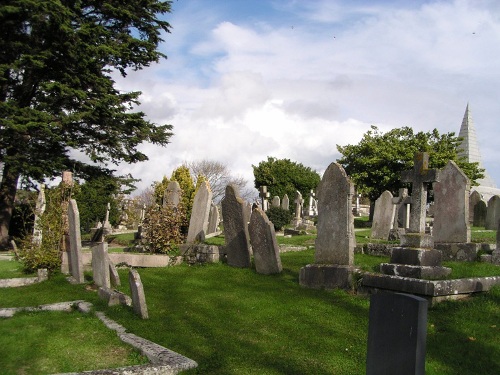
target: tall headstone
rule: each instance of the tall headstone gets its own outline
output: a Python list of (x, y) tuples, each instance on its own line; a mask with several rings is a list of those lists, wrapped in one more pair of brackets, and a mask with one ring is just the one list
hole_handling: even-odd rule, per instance
[(207, 233), (209, 216), (212, 198), (212, 193), (208, 181), (204, 181), (199, 188), (195, 196), (193, 204), (186, 243), (193, 243), (197, 241), (204, 241), (206, 233)]
[(366, 375), (400, 375), (404, 374), (421, 375), (425, 374), (426, 339), (427, 333), (427, 315), (428, 303), (426, 299), (412, 295), (386, 293), (388, 294), (372, 294), (370, 300), (368, 342), (366, 369)]
[(485, 229), (490, 230), (495, 230), (497, 229), (497, 225), (500, 218), (500, 195), (496, 195), (491, 197), (488, 201), (487, 207), (487, 211)]
[(77, 283), (84, 283), (84, 277), (82, 256), (81, 243), (80, 220), (77, 203), (74, 199), (70, 199), (68, 207), (69, 240), (70, 244), (69, 261), (69, 270), (71, 275)]
[(445, 167), (440, 172), (440, 180), (434, 184), (434, 200), (435, 210), (434, 214), (433, 235), (435, 243), (469, 243), (471, 240), (471, 235), (469, 223), (469, 207), (470, 181), (460, 168), (453, 161), (449, 161)]
[(62, 197), (61, 207), (62, 215), (62, 226), (63, 232), (60, 244), (62, 261), (61, 266), (61, 272), (65, 274), (70, 273), (69, 257), (70, 245), (69, 229), (68, 218), (68, 210), (69, 200), (71, 196), (71, 193), (73, 186), (72, 172), (68, 171), (63, 171), (62, 176), (62, 180), (60, 185)]
[(236, 267), (247, 268), (251, 266), (250, 257), (250, 251), (248, 227), (245, 212), (245, 203), (239, 195), (237, 188), (233, 185), (227, 185), (225, 192), (225, 196), (221, 201), (223, 221), (223, 226), (225, 242), (225, 250), (227, 254), (227, 264)]
[(296, 196), (294, 201), (295, 205), (295, 216), (292, 223), (294, 227), (298, 227), (302, 222), (302, 217), (303, 199), (302, 194), (297, 189), (296, 194)]
[(318, 212), (317, 235), (315, 247), (315, 264), (308, 265), (300, 270), (299, 281), (301, 285), (314, 288), (350, 288), (352, 284), (352, 275), (355, 270), (353, 266), (355, 240), (354, 235), (354, 219), (352, 211), (352, 199), (354, 192), (354, 187), (341, 165), (336, 163), (331, 163), (326, 170), (318, 188)]
[(306, 214), (309, 216), (316, 216), (317, 213), (315, 209), (316, 207), (315, 194), (313, 189), (311, 189), (309, 195), (308, 213)]
[(40, 184), (40, 189), (36, 203), (35, 210), (34, 228), (33, 233), (33, 242), (36, 246), (40, 246), (42, 241), (42, 237), (41, 218), (46, 209), (45, 186), (44, 184)]
[(483, 200), (481, 194), (477, 191), (475, 190), (471, 192), (469, 199), (469, 223), (473, 224), (474, 220), (474, 208), (475, 206), (478, 202)]
[(176, 181), (170, 181), (168, 184), (164, 194), (163, 205), (163, 206), (170, 205), (174, 207), (177, 207), (181, 200), (182, 194), (182, 190), (180, 187), (179, 183)]
[(486, 223), (487, 211), (487, 205), (485, 201), (482, 200), (477, 202), (474, 206), (474, 217), (473, 226), (480, 227), (485, 227)]
[(281, 204), (281, 208), (288, 211), (289, 209), (289, 198), (287, 194), (286, 193), (283, 197)]
[(264, 211), (259, 208), (255, 208), (252, 212), (248, 229), (254, 257), (254, 261), (257, 273), (264, 274), (271, 274), (280, 273), (282, 270), (281, 260), (273, 223), (269, 221), (267, 216)]
[(107, 204), (105, 218), (102, 228), (103, 228), (103, 236), (105, 236), (111, 233), (113, 229), (109, 220), (109, 218), (110, 210), (111, 206), (109, 202)]
[(430, 170), (428, 167), (428, 153), (416, 153), (414, 161), (414, 166), (413, 170), (402, 172), (403, 182), (412, 182), (410, 222), (409, 227), (405, 234), (400, 235), (400, 247), (393, 247), (391, 254), (390, 263), (383, 263), (379, 266), (383, 274), (415, 278), (428, 278), (433, 279), (440, 278), (449, 274), (451, 269), (441, 266), (442, 258), (442, 252), (439, 250), (435, 250), (432, 236), (425, 233), (425, 223), (427, 196), (427, 183), (434, 182), (439, 180), (439, 174), (437, 170)]
[(378, 239), (382, 239), (387, 240), (394, 220), (395, 208), (393, 204), (393, 196), (390, 191), (386, 190), (381, 195), (376, 201), (375, 205), (372, 225), (371, 238)]
[(209, 216), (209, 221), (207, 230), (207, 234), (216, 233), (217, 231), (220, 220), (220, 217), (218, 209), (216, 205), (212, 203), (211, 206)]
[(110, 279), (110, 273), (108, 251), (108, 246), (107, 242), (101, 242), (96, 246), (92, 247), (92, 264), (93, 278), (95, 285), (105, 288), (111, 288)]
[(134, 269), (130, 269), (129, 274), (129, 281), (132, 300), (133, 311), (143, 319), (148, 319), (148, 311), (145, 296), (144, 290), (139, 273)]

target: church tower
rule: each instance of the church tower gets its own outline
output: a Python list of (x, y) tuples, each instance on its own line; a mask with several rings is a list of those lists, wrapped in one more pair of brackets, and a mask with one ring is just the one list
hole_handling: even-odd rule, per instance
[[(460, 157), (465, 157), (467, 162), (475, 162), (479, 163), (479, 167), (484, 169), (481, 158), (474, 125), (472, 118), (469, 103), (467, 105), (459, 133), (459, 137), (463, 138), (461, 145), (459, 146), (458, 155)], [(477, 182), (481, 187), (492, 188), (496, 188), (496, 185), (485, 169), (483, 179), (477, 180)]]

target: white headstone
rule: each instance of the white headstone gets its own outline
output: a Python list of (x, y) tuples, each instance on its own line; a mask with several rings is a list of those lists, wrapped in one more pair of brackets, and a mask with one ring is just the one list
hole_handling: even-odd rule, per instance
[(375, 205), (372, 225), (371, 238), (378, 239), (382, 239), (386, 240), (389, 238), (389, 234), (394, 220), (395, 208), (393, 204), (393, 196), (390, 191), (386, 190), (381, 195), (376, 201)]

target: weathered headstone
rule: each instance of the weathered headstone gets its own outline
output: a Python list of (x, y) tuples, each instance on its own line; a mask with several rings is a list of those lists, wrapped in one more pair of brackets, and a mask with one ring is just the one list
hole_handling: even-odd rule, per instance
[(393, 198), (393, 203), (395, 206), (395, 212), (393, 226), (394, 229), (405, 229), (409, 227), (410, 207), (411, 197), (409, 197), (407, 188), (399, 188), (399, 196)]
[(388, 240), (390, 231), (391, 230), (394, 219), (395, 208), (393, 204), (393, 196), (390, 191), (386, 190), (381, 195), (376, 201), (375, 205), (372, 225), (371, 238), (377, 239), (381, 239)]
[(487, 211), (487, 205), (485, 201), (481, 200), (474, 205), (474, 213), (473, 226), (480, 227), (485, 227), (486, 223)]
[(33, 233), (33, 244), (36, 246), (40, 246), (42, 242), (42, 237), (41, 218), (46, 208), (45, 189), (45, 185), (41, 183), (40, 189), (36, 203), (35, 210), (34, 226)]
[(212, 193), (208, 181), (204, 181), (199, 188), (195, 196), (193, 204), (186, 243), (193, 243), (197, 241), (204, 241), (206, 233), (207, 233), (209, 216), (212, 198)]
[(289, 198), (287, 194), (286, 193), (283, 197), (281, 204), (281, 208), (288, 211), (289, 209)]
[(366, 375), (425, 375), (426, 338), (427, 334), (427, 315), (428, 303), (426, 299), (412, 295), (386, 293), (388, 294), (372, 294), (370, 299), (368, 344), (366, 368)]
[(251, 217), (248, 230), (253, 251), (255, 265), (257, 273), (264, 274), (271, 274), (280, 273), (282, 270), (281, 260), (273, 223), (269, 221), (267, 216), (264, 211), (259, 208), (253, 210)]
[(250, 250), (248, 229), (247, 220), (245, 213), (245, 203), (239, 195), (237, 188), (232, 185), (227, 185), (225, 192), (225, 196), (221, 201), (223, 221), (223, 226), (225, 242), (225, 249), (227, 256), (227, 264), (231, 266), (245, 268), (250, 267)]
[(61, 206), (62, 216), (62, 232), (63, 230), (62, 238), (60, 243), (61, 247), (61, 254), (62, 258), (61, 267), (61, 272), (65, 274), (70, 273), (69, 257), (70, 245), (69, 229), (68, 218), (68, 207), (72, 189), (73, 185), (72, 172), (68, 171), (63, 171), (62, 176), (62, 180), (60, 185), (62, 198)]
[(434, 201), (435, 209), (434, 214), (433, 235), (435, 243), (469, 243), (471, 240), (471, 235), (469, 223), (469, 201), (470, 183), (468, 178), (453, 161), (449, 161), (445, 167), (440, 172), (440, 180), (434, 184)]
[(308, 216), (316, 216), (317, 213), (315, 209), (316, 207), (315, 194), (313, 189), (311, 189), (309, 195), (309, 201), (307, 213)]
[(295, 216), (292, 222), (292, 224), (296, 229), (302, 222), (302, 217), (303, 199), (302, 194), (297, 189), (296, 193), (296, 197), (294, 201), (295, 205)]
[(483, 200), (481, 194), (477, 191), (475, 190), (471, 192), (469, 199), (469, 222), (472, 223), (474, 222), (474, 209), (476, 205), (478, 202)]
[(92, 247), (92, 264), (93, 278), (95, 285), (105, 288), (110, 288), (110, 275), (108, 251), (108, 246), (107, 242), (102, 242), (96, 246)]
[(111, 286), (112, 286), (116, 287), (121, 285), (120, 277), (115, 265), (111, 259), (109, 259), (109, 253), (108, 256), (108, 260), (109, 270), (110, 282)]
[(209, 220), (207, 230), (207, 234), (215, 233), (217, 232), (220, 219), (219, 217), (220, 217), (218, 209), (216, 205), (212, 203), (211, 206), (209, 216)]
[(108, 201), (106, 210), (105, 219), (102, 227), (103, 229), (103, 236), (105, 236), (111, 233), (113, 229), (110, 222), (109, 221), (110, 208), (111, 206), (109, 202)]
[(180, 187), (179, 183), (176, 181), (170, 181), (168, 184), (164, 194), (163, 205), (163, 206), (170, 205), (170, 206), (177, 207), (181, 200), (182, 194), (182, 190)]
[(132, 300), (133, 311), (143, 319), (148, 319), (148, 311), (142, 282), (139, 273), (134, 269), (130, 269), (129, 274), (129, 281)]
[(354, 187), (341, 165), (336, 163), (331, 163), (326, 170), (318, 188), (318, 214), (317, 235), (315, 247), (315, 264), (308, 265), (300, 270), (299, 281), (301, 285), (314, 288), (350, 288), (352, 284), (352, 275), (355, 270), (353, 266), (355, 240), (354, 235), (354, 219), (352, 211), (352, 197), (354, 193)]
[(405, 234), (400, 235), (401, 242), (400, 247), (393, 247), (391, 254), (390, 263), (383, 263), (379, 266), (383, 274), (416, 278), (429, 278), (435, 279), (448, 275), (452, 269), (441, 266), (442, 258), (442, 252), (439, 250), (435, 250), (432, 236), (425, 233), (425, 223), (427, 196), (427, 183), (439, 180), (439, 171), (428, 169), (428, 153), (416, 153), (414, 161), (414, 166), (413, 170), (402, 172), (403, 181), (412, 183), (411, 209), (410, 222), (409, 227)]
[(77, 203), (74, 199), (70, 199), (68, 207), (69, 240), (70, 244), (69, 259), (69, 270), (71, 275), (77, 283), (84, 283), (83, 263), (82, 258), (81, 243), (80, 220)]
[(271, 206), (274, 207), (280, 207), (281, 205), (281, 201), (279, 196), (274, 196), (271, 202)]
[(486, 218), (485, 229), (490, 230), (496, 230), (497, 228), (497, 224), (500, 218), (500, 195), (496, 195), (491, 197), (488, 201), (487, 208), (487, 213)]

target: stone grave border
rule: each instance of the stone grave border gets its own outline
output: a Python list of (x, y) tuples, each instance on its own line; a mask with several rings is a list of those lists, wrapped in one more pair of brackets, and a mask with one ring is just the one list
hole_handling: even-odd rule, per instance
[[(196, 368), (198, 365), (195, 361), (155, 343), (131, 333), (127, 333), (126, 328), (106, 317), (105, 313), (98, 311), (94, 311), (97, 318), (103, 322), (107, 328), (114, 330), (117, 334), (121, 341), (132, 346), (148, 358), (151, 364), (143, 365), (139, 365), (110, 369), (106, 369), (87, 371), (76, 373), (66, 373), (63, 375), (92, 374), (121, 374), (125, 375), (140, 374), (159, 374), (168, 375), (175, 374), (185, 370)], [(70, 312), (76, 309), (82, 313), (90, 313), (92, 309), (93, 305), (89, 302), (82, 300), (41, 305), (34, 307), (4, 308), (0, 308), (0, 318), (8, 318), (13, 317), (16, 312), (25, 311), (35, 312), (42, 311), (63, 311)]]
[(17, 278), (4, 279), (0, 279), (0, 288), (19, 287), (39, 283), (48, 280), (48, 273), (47, 269), (38, 269), (37, 276), (33, 277)]

